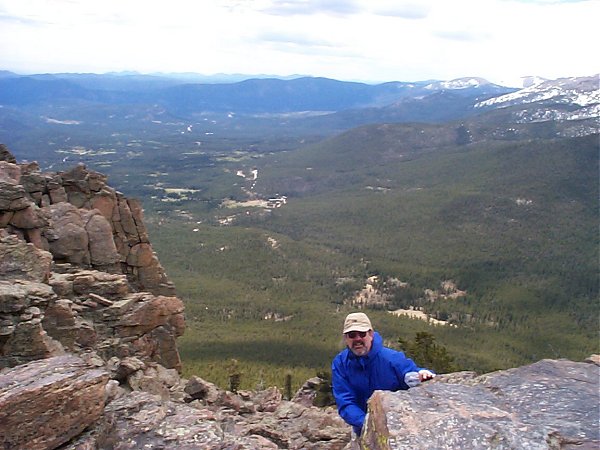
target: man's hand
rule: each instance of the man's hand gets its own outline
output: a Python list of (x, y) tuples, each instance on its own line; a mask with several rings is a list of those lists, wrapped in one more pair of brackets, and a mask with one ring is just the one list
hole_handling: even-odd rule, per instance
[(435, 373), (432, 372), (426, 369), (423, 369), (418, 372), (419, 376), (419, 379), (421, 382), (429, 380), (435, 377), (436, 376)]

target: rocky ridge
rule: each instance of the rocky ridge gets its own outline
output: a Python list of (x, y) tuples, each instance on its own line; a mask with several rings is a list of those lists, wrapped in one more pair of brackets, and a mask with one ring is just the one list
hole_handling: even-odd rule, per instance
[(105, 177), (80, 165), (66, 172), (41, 173), (35, 163), (19, 164), (5, 147), (0, 145), (0, 447), (14, 449), (59, 449), (64, 450), (165, 448), (190, 449), (286, 449), (507, 448), (598, 448), (599, 365), (550, 360), (477, 378), (474, 374), (450, 374), (411, 390), (395, 393), (376, 392), (370, 403), (369, 419), (362, 438), (351, 442), (350, 430), (333, 409), (311, 406), (321, 379), (309, 379), (290, 402), (275, 387), (258, 391), (228, 392), (198, 377), (183, 380), (176, 340), (184, 331), (184, 307), (153, 252), (145, 229), (140, 205), (107, 186)]

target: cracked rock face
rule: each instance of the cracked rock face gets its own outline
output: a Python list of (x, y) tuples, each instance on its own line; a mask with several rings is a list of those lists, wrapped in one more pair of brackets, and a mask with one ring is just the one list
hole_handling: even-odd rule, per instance
[(184, 331), (183, 303), (174, 295), (174, 289), (159, 263), (148, 240), (140, 204), (125, 197), (106, 185), (106, 177), (79, 165), (68, 171), (59, 173), (42, 173), (36, 163), (19, 164), (3, 145), (0, 154), (0, 369), (70, 352), (80, 354), (93, 350), (106, 360), (115, 356), (120, 358), (135, 355), (177, 370), (182, 369), (175, 341)]
[(4, 448), (37, 450), (55, 448), (75, 437), (101, 417), (105, 404), (104, 389), (109, 377), (106, 372), (89, 366), (81, 359), (72, 355), (41, 359), (0, 374), (0, 422), (2, 429), (0, 441)]
[(69, 352), (80, 353), (93, 350), (107, 360), (114, 356), (121, 357), (136, 355), (148, 360), (157, 362), (168, 368), (182, 369), (176, 343), (176, 338), (182, 335), (185, 327), (183, 303), (177, 297), (157, 295), (147, 292), (133, 292), (126, 275), (112, 274), (95, 270), (85, 270), (69, 265), (68, 273), (51, 272), (51, 254), (0, 230), (0, 253), (3, 257), (0, 267), (0, 367), (11, 367), (42, 358), (60, 355)]

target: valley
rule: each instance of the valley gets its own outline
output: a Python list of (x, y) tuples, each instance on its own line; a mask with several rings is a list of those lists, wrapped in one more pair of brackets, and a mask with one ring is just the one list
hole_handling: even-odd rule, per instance
[[(339, 329), (346, 313), (362, 303), (383, 336), (395, 347), (425, 330), (454, 357), (455, 368), (482, 372), (517, 366), (547, 357), (580, 360), (598, 351), (598, 145), (598, 118), (590, 104), (552, 103), (546, 96), (524, 107), (515, 104), (473, 109), (472, 105), (509, 91), (494, 86), (492, 91), (435, 91), (422, 99), (424, 86), (413, 96), (397, 87), (379, 87), (378, 104), (364, 94), (366, 87), (345, 85), (363, 104), (310, 103), (295, 91), (296, 105), (315, 109), (288, 112), (275, 105), (275, 95), (267, 101), (237, 103), (238, 110), (219, 107), (193, 109), (190, 98), (207, 102), (198, 92), (149, 103), (140, 93), (135, 101), (66, 100), (63, 104), (4, 104), (0, 111), (0, 137), (20, 160), (37, 160), (46, 170), (63, 170), (79, 162), (109, 176), (110, 184), (128, 196), (141, 198), (153, 247), (186, 306), (187, 331), (179, 343), (185, 375), (196, 374), (226, 387), (230, 360), (238, 360), (244, 389), (261, 384), (282, 386), (285, 374), (292, 373), (295, 385), (328, 368), (341, 343)], [(540, 119), (549, 110), (570, 110), (572, 120), (553, 120)], [(522, 120), (525, 108), (534, 120)]]

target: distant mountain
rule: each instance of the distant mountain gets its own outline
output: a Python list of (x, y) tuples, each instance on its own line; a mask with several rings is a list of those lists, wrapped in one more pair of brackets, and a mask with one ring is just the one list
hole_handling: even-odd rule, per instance
[(33, 104), (52, 104), (58, 106), (67, 102), (71, 102), (75, 100), (86, 100), (93, 96), (91, 92), (75, 83), (69, 81), (65, 79), (55, 78), (40, 78), (33, 76), (17, 77), (8, 76), (0, 78), (0, 105), (23, 106)]
[[(488, 99), (474, 104), (475, 108), (484, 109), (491, 109), (512, 108), (515, 122), (536, 122), (565, 120), (567, 121), (593, 119), (597, 120), (600, 116), (600, 81), (599, 74), (591, 77), (565, 78), (554, 80), (543, 80), (523, 89), (507, 94)], [(595, 132), (599, 131), (597, 123)]]
[(8, 73), (0, 78), (0, 104), (10, 105), (41, 104), (60, 106), (86, 101), (108, 104), (138, 103), (161, 104), (177, 113), (187, 114), (210, 111), (230, 111), (238, 113), (284, 113), (304, 111), (320, 111), (335, 112), (355, 108), (386, 106), (405, 98), (419, 98), (436, 92), (448, 90), (459, 91), (465, 95), (475, 95), (479, 98), (489, 95), (512, 92), (511, 88), (504, 88), (481, 80), (476, 84), (461, 85), (460, 80), (452, 82), (391, 82), (374, 85), (354, 82), (347, 82), (324, 78), (304, 77), (290, 79), (268, 78), (255, 78), (233, 83), (200, 83), (190, 74), (181, 74), (174, 76), (127, 74), (45, 74), (21, 76)]
[(155, 73), (150, 75), (161, 77), (180, 80), (189, 83), (208, 83), (212, 84), (219, 83), (236, 83), (251, 79), (275, 79), (288, 80), (305, 77), (307, 76), (305, 75), (296, 74), (287, 76), (278, 76), (271, 74), (255, 74), (251, 75), (235, 73), (236, 74), (219, 73), (210, 75), (206, 75), (189, 72), (182, 73)]
[(503, 87), (478, 77), (465, 77), (447, 81), (391, 82), (374, 85), (314, 77), (303, 77), (290, 79), (268, 78), (255, 78), (232, 83), (202, 83), (189, 81), (201, 79), (189, 74), (164, 75), (116, 74), (44, 74), (21, 76), (5, 71), (0, 73), (0, 105), (19, 107), (29, 105), (63, 108), (77, 107), (82, 104), (113, 105), (159, 105), (172, 114), (187, 116), (209, 112), (245, 114), (285, 114), (303, 112), (318, 112), (335, 115), (319, 118), (330, 122), (336, 130), (341, 123), (345, 129), (367, 123), (398, 121), (416, 121), (435, 122), (467, 117), (493, 109), (535, 104), (536, 108), (529, 107), (519, 119), (523, 121), (583, 119), (600, 116), (600, 90), (597, 76), (551, 80), (531, 79), (531, 85), (522, 89)]
[(501, 86), (490, 82), (482, 78), (476, 77), (464, 77), (447, 81), (437, 81), (425, 86), (425, 89), (437, 91), (438, 90), (446, 90), (467, 91), (476, 89), (486, 93), (505, 93), (507, 89), (505, 86)]
[(592, 104), (596, 104), (600, 102), (600, 83), (599, 75), (591, 77), (569, 78), (563, 78), (555, 80), (544, 80), (512, 93), (499, 96), (479, 103), (475, 105), (476, 107), (489, 106), (493, 105), (503, 107), (521, 104), (540, 102), (554, 103), (575, 104), (582, 106), (586, 106)]
[[(587, 121), (548, 121), (529, 123), (517, 123), (508, 121), (506, 116), (495, 111), (481, 112), (477, 115), (458, 121), (407, 123), (397, 122), (369, 124), (354, 128), (305, 148), (299, 153), (278, 157), (280, 164), (294, 168), (293, 172), (282, 170), (270, 170), (273, 181), (262, 179), (272, 189), (290, 196), (326, 192), (333, 186), (337, 189), (349, 189), (367, 173), (371, 177), (379, 170), (384, 172), (401, 163), (448, 152), (458, 153), (467, 152), (470, 147), (476, 146), (481, 148), (513, 145), (524, 142), (576, 137), (592, 135), (592, 124)], [(589, 133), (579, 133), (583, 125), (589, 126)], [(542, 149), (544, 144), (535, 144)], [(305, 167), (312, 167), (307, 173)]]

